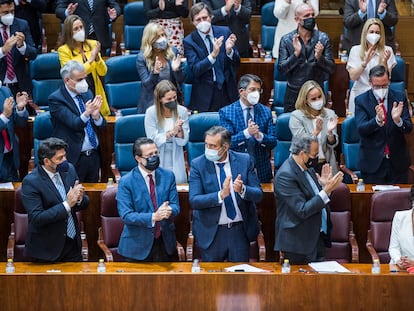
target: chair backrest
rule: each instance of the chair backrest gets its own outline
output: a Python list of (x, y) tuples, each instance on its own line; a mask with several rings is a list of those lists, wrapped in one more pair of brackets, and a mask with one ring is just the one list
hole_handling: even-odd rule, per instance
[(144, 122), (145, 114), (137, 114), (122, 117), (116, 120), (115, 124), (114, 135), (114, 147), (116, 166), (120, 172), (121, 176), (128, 172), (137, 165), (133, 155), (133, 145), (136, 139), (140, 137), (146, 137)]
[(396, 64), (391, 73), (391, 83), (394, 82), (404, 82), (404, 86), (405, 86), (406, 74), (406, 64), (404, 60), (401, 56), (396, 56)]
[(21, 187), (19, 186), (15, 191), (14, 216), (14, 223), (15, 241), (14, 256), (13, 261), (30, 261), (32, 260), (24, 255), (25, 246), (25, 242), (28, 228), (28, 215), (23, 205), (21, 195)]
[(118, 253), (118, 246), (120, 238), (124, 225), (122, 220), (119, 216), (117, 206), (116, 195), (117, 191), (117, 187), (113, 187), (105, 190), (101, 192), (100, 199), (100, 214), (101, 224), (103, 236), (103, 240), (106, 245), (112, 253), (114, 261), (125, 261), (124, 257)]
[(360, 135), (359, 135), (355, 119), (354, 117), (347, 117), (343, 122), (341, 128), (342, 151), (343, 157), (344, 155), (345, 166), (349, 169), (353, 171), (357, 174), (359, 174), (359, 161), (360, 139)]
[(45, 110), (49, 110), (48, 102), (48, 98), (50, 94), (59, 88), (63, 83), (60, 74), (60, 63), (58, 55), (56, 52), (51, 52), (37, 55), (36, 59), (30, 61), (30, 76), (32, 81), (33, 87), (33, 101), (40, 109)]
[(289, 127), (289, 122), (291, 113), (282, 113), (278, 118), (276, 122), (276, 130), (277, 143), (274, 149), (274, 164), (275, 174), (277, 170), (289, 156), (290, 152), (289, 150), (291, 145), (292, 135), (291, 131)]
[(191, 115), (189, 119), (189, 130), (190, 128), (189, 136), (189, 140), (187, 144), (187, 154), (188, 164), (191, 165), (191, 161), (200, 155), (204, 154), (204, 135), (206, 131), (213, 126), (220, 124), (218, 112), (205, 112)]
[(278, 23), (278, 19), (274, 16), (273, 12), (274, 6), (274, 1), (266, 3), (262, 6), (261, 13), (261, 30), (262, 46), (265, 51), (272, 51), (274, 42), (275, 31)]
[(38, 148), (42, 140), (43, 140), (52, 136), (53, 130), (53, 126), (51, 120), (50, 112), (48, 110), (37, 115), (34, 120), (33, 127), (33, 131), (34, 147), (33, 151), (34, 155), (34, 161), (36, 166), (38, 163), (38, 158), (37, 154)]
[(406, 210), (411, 208), (411, 203), (409, 198), (410, 192), (410, 188), (406, 188), (402, 189), (387, 191), (381, 191), (374, 193), (371, 199), (370, 222), (371, 242), (378, 255), (379, 259), (381, 263), (387, 263), (391, 260), (388, 251), (393, 217), (396, 211)]
[(137, 107), (141, 89), (141, 82), (136, 67), (136, 55), (127, 55), (125, 56), (117, 56), (109, 58), (106, 62), (107, 68), (108, 68), (107, 73), (104, 78), (104, 83), (109, 105), (109, 106), (122, 111), (122, 115), (137, 114)]
[(144, 28), (148, 21), (145, 14), (144, 9), (143, 0), (138, 2), (133, 2), (127, 3), (124, 7), (124, 33), (125, 49), (130, 51), (131, 54), (135, 54), (139, 52), (141, 45), (142, 37)]

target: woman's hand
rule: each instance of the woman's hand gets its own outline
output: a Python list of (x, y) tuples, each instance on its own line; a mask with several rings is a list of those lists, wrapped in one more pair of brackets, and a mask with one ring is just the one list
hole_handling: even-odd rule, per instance
[(178, 71), (180, 69), (181, 65), (181, 57), (183, 57), (179, 54), (177, 55), (176, 55), (171, 63), (171, 67), (173, 71)]
[(327, 129), (328, 133), (331, 132), (336, 129), (338, 122), (338, 116), (336, 115), (330, 118), (329, 119), (327, 125)]

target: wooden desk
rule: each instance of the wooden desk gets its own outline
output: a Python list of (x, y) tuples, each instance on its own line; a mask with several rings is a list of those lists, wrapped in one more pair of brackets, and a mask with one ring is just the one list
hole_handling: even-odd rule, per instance
[[(298, 272), (298, 266), (293, 266), (291, 274), (281, 274), (279, 265), (271, 263), (253, 264), (257, 267), (268, 270), (268, 273), (245, 273), (209, 272), (218, 271), (232, 264), (226, 263), (201, 263), (202, 273), (191, 273), (191, 263), (162, 263), (158, 264), (108, 263), (106, 273), (96, 274), (96, 263), (74, 263), (50, 265), (41, 265), (16, 263), (16, 274), (5, 275), (1, 270), (0, 279), (0, 302), (2, 310), (25, 311), (30, 307), (36, 310), (198, 310), (240, 311), (247, 310), (276, 310), (337, 310), (405, 310), (414, 300), (412, 293), (414, 278), (406, 273), (388, 273), (388, 265), (383, 265), (381, 274), (373, 276), (370, 272), (370, 265), (345, 265), (353, 273), (341, 274), (323, 274)], [(51, 269), (62, 272), (46, 272)]]

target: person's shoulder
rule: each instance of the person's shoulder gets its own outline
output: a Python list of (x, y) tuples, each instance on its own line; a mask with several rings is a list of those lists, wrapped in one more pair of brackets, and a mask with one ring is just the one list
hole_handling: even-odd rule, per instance
[(229, 35), (231, 33), (230, 29), (226, 26), (222, 26), (212, 25), (213, 32), (214, 36), (217, 32), (218, 33), (221, 35)]
[(175, 176), (173, 172), (173, 171), (160, 167), (158, 167), (157, 170), (159, 175), (166, 179), (168, 178), (173, 179), (175, 180)]
[(13, 24), (17, 25), (15, 26), (29, 27), (28, 24), (28, 22), (24, 19), (16, 17), (14, 17), (14, 21)]
[(145, 115), (155, 115), (156, 113), (155, 105), (153, 105), (149, 106), (146, 110)]
[(295, 109), (295, 110), (291, 112), (291, 117), (301, 118), (305, 117), (305, 115), (303, 111), (299, 109)]
[(238, 104), (239, 106), (240, 104), (238, 99), (237, 101), (236, 101), (231, 104), (225, 106), (221, 108), (220, 108), (219, 112), (226, 114), (227, 114), (236, 109)]
[(247, 153), (237, 152), (233, 150), (229, 150), (230, 155), (230, 159), (236, 160), (241, 164), (250, 162), (250, 155)]

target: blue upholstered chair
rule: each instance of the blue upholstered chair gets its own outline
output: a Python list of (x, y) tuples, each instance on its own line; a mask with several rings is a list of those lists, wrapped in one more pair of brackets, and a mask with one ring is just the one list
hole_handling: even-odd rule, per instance
[(51, 53), (41, 54), (37, 55), (36, 59), (30, 61), (30, 75), (32, 80), (33, 88), (33, 98), (34, 104), (38, 106), (41, 110), (49, 110), (48, 102), (48, 98), (50, 94), (56, 90), (61, 86), (63, 82), (60, 75), (60, 64), (58, 54), (55, 52)]
[(137, 54), (141, 47), (141, 42), (144, 28), (148, 22), (145, 14), (144, 9), (143, 1), (136, 2), (131, 2), (126, 4), (124, 8), (124, 33), (125, 49), (130, 51), (131, 54)]
[(344, 181), (348, 183), (356, 183), (360, 177), (359, 162), (360, 138), (357, 127), (356, 122), (354, 117), (347, 117), (343, 122), (341, 127), (341, 131), (342, 157), (341, 161), (343, 164), (340, 168), (350, 176), (345, 176)]
[(289, 149), (291, 145), (292, 135), (291, 131), (289, 127), (289, 122), (291, 113), (282, 113), (278, 118), (276, 122), (276, 130), (277, 144), (274, 149), (274, 169), (276, 175), (276, 172), (287, 158), (289, 157), (290, 153)]
[(189, 136), (189, 140), (187, 144), (187, 157), (188, 165), (190, 166), (192, 160), (201, 155), (204, 154), (204, 147), (205, 149), (204, 141), (204, 137), (205, 131), (215, 125), (220, 125), (218, 112), (205, 112), (191, 115), (189, 119), (189, 125), (190, 131)]
[(406, 77), (406, 64), (404, 60), (401, 56), (396, 56), (396, 64), (391, 73), (391, 77), (390, 88), (395, 91), (399, 91), (400, 92), (405, 93), (406, 85), (405, 81)]
[(105, 89), (109, 105), (112, 109), (121, 110), (122, 115), (137, 114), (137, 108), (141, 87), (141, 82), (136, 67), (136, 55), (127, 55), (125, 56), (117, 56), (109, 58), (106, 62), (108, 70), (104, 78)]
[(273, 12), (274, 6), (274, 1), (264, 4), (261, 10), (261, 30), (262, 46), (265, 51), (272, 51), (274, 42), (275, 31), (278, 23), (278, 19), (274, 16)]
[(36, 165), (38, 165), (38, 160), (37, 151), (40, 144), (43, 140), (52, 136), (53, 130), (53, 126), (51, 120), (50, 111), (46, 111), (38, 114), (35, 118), (33, 124), (33, 137), (34, 141), (33, 146), (33, 153), (31, 158), (29, 161), (29, 167), (28, 171), (31, 172)]

